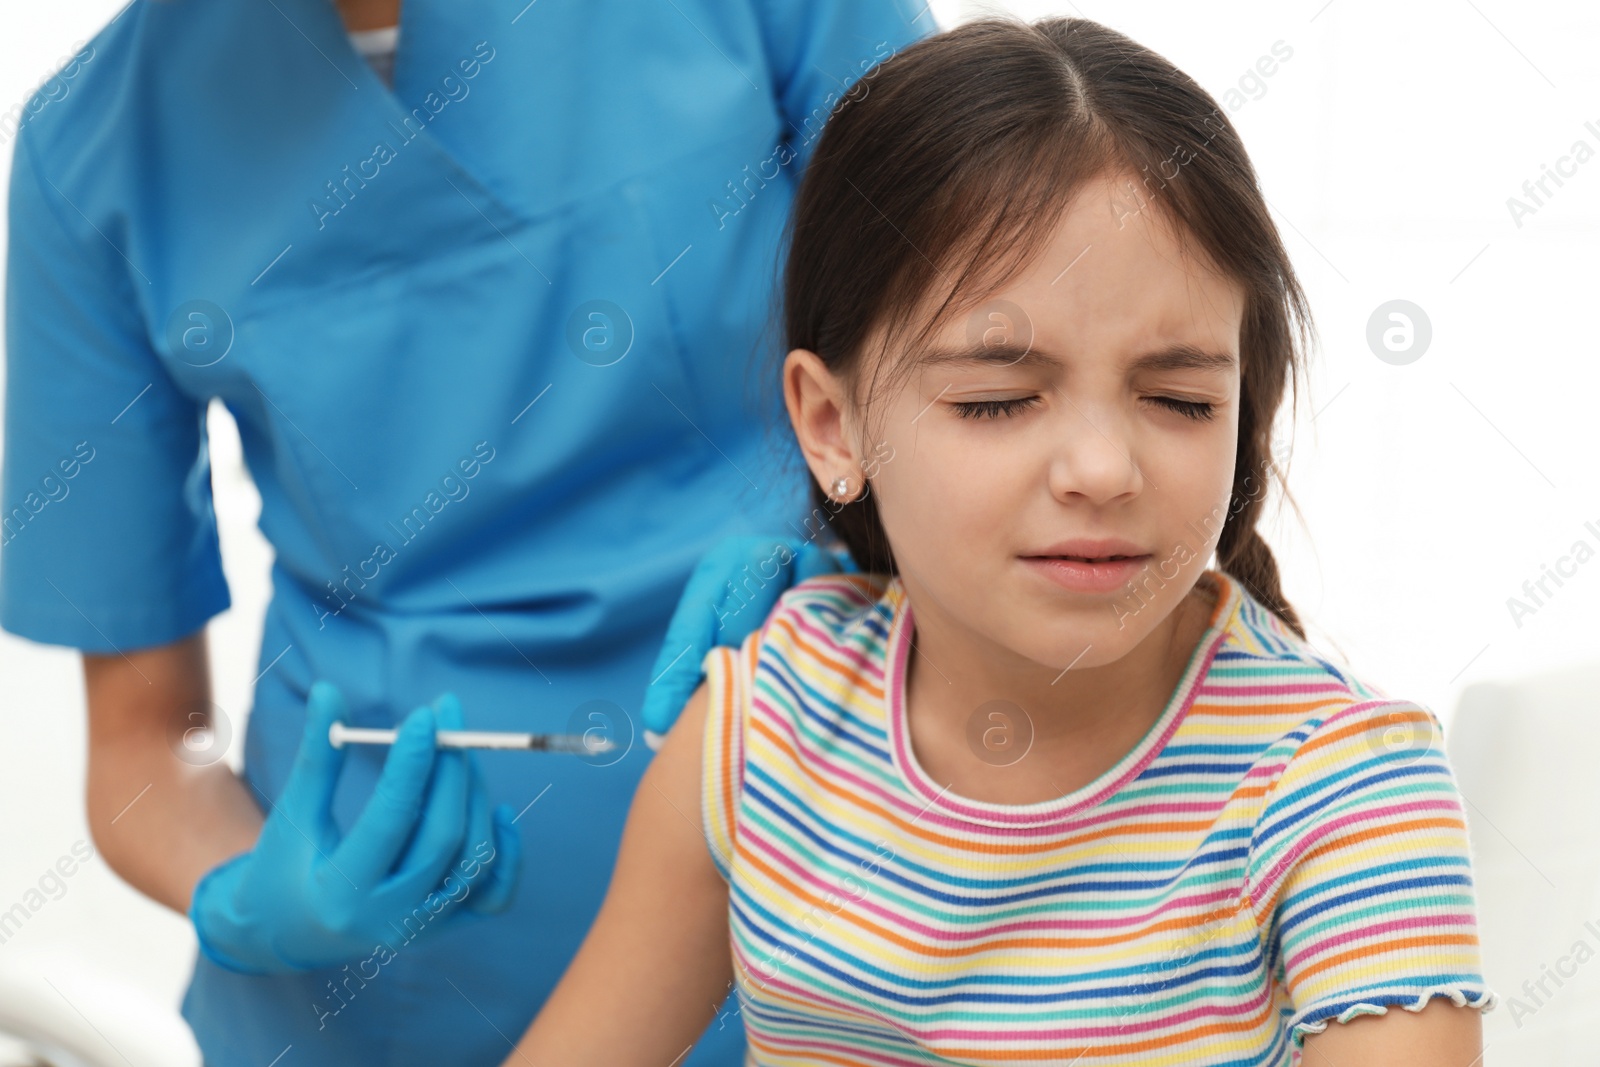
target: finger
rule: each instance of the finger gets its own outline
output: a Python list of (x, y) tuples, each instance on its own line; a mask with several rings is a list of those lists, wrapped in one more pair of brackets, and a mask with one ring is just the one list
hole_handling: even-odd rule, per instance
[(703, 678), (703, 659), (714, 645), (736, 646), (763, 624), (783, 592), (792, 585), (798, 541), (747, 536), (725, 539), (704, 556), (695, 569), (678, 606), (641, 709), (646, 743), (656, 749)]
[[(423, 906), (427, 907), (435, 920), (443, 918), (459, 908), (474, 909), (477, 903), (478, 887), (488, 883), (490, 869), (484, 858), (494, 858), (494, 830), (493, 815), (471, 754), (467, 753), (467, 765), (470, 782), (468, 803), (469, 829), (456, 864), (445, 872), (439, 884), (423, 897)], [(425, 886), (403, 884), (392, 879), (384, 885), (383, 894), (410, 905)]]
[[(802, 553), (810, 543), (792, 540), (750, 538), (745, 549), (746, 555), (736, 570), (730, 570), (723, 584), (724, 602), (718, 610), (718, 628), (713, 641), (718, 645), (737, 648), (749, 634), (762, 626), (782, 595), (800, 579), (797, 575)], [(811, 558), (817, 554), (813, 548)]]
[(374, 888), (394, 864), (423, 809), (424, 799), (435, 760), (435, 720), (432, 708), (425, 706), (413, 710), (401, 725), (370, 798), (330, 861), (362, 890)]
[(807, 541), (799, 549), (796, 555), (792, 583), (797, 584), (815, 576), (839, 572), (842, 568), (842, 560), (833, 552), (812, 541)]
[[(429, 784), (420, 820), (407, 849), (386, 882), (403, 894), (412, 893), (418, 898), (439, 887), (441, 880), (460, 850), (467, 831), (468, 777), (465, 751), (458, 749), (441, 749), (436, 756), (432, 780)], [(460, 730), (464, 724), (462, 708), (454, 694), (445, 693), (435, 701), (436, 723), (441, 730)]]
[(793, 584), (796, 555), (803, 543), (793, 539), (751, 537), (729, 542), (721, 562), (721, 580), (717, 588), (717, 625), (712, 644), (737, 647), (750, 632), (760, 627), (782, 594)]
[(703, 678), (702, 662), (704, 655), (711, 648), (709, 639), (703, 647), (685, 650), (678, 662), (665, 670), (648, 688), (639, 714), (647, 740), (653, 735), (666, 735)]
[(318, 679), (311, 687), (307, 699), (305, 725), (300, 745), (283, 789), (275, 802), (291, 822), (315, 841), (325, 844), (335, 832), (331, 812), (332, 799), (344, 760), (344, 748), (334, 748), (329, 739), (331, 723), (345, 721), (348, 710), (343, 694), (332, 682)]
[[(489, 870), (482, 857), (494, 857), (494, 830), (493, 815), (471, 751), (461, 751), (465, 757), (469, 783), (468, 796), (468, 829), (454, 866), (447, 867), (437, 884), (430, 886), (423, 883), (421, 873), (408, 882), (395, 875), (386, 880), (380, 890), (382, 909), (392, 903), (410, 908), (415, 915), (424, 907), (435, 923), (459, 909), (474, 907), (479, 885), (487, 884)], [(476, 847), (473, 842), (482, 842), (482, 847)], [(444, 728), (444, 716), (439, 722)]]
[(478, 909), (477, 897), (481, 889), (489, 883), (492, 866), (497, 850), (495, 838), (494, 814), (490, 804), (487, 791), (474, 763), (469, 760), (469, 771), (473, 778), (469, 796), (469, 820), (468, 831), (452, 873), (466, 881), (470, 890), (466, 903), (467, 908)]
[(651, 673), (641, 712), (641, 720), (647, 732), (665, 733), (699, 684), (702, 660), (714, 642), (726, 587), (737, 568), (731, 568), (727, 552), (728, 542), (723, 542), (706, 554), (697, 564), (676, 607)]
[(514, 822), (514, 816), (509, 806), (502, 804), (496, 806), (493, 814), (496, 846), (487, 882), (478, 887), (469, 900), (474, 910), (484, 915), (504, 913), (513, 901), (519, 884), (522, 865), (522, 851), (520, 837)]

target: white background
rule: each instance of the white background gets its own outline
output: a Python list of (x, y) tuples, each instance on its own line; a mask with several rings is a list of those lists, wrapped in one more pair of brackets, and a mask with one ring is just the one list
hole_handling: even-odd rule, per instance
[[(1265, 531), (1283, 566), (1286, 591), (1321, 646), (1386, 691), (1430, 705), (1449, 723), (1463, 687), (1485, 679), (1514, 682), (1560, 667), (1600, 660), (1600, 558), (1581, 568), (1545, 606), (1516, 626), (1506, 601), (1581, 538), (1600, 550), (1600, 481), (1594, 408), (1600, 377), (1595, 311), (1600, 302), (1600, 157), (1583, 166), (1519, 229), (1505, 203), (1581, 138), (1600, 151), (1600, 7), (1575, 0), (1263, 0), (1052, 3), (1021, 0), (1007, 7), (1026, 17), (1077, 13), (1106, 23), (1164, 54), (1221, 100), (1280, 40), (1293, 52), (1230, 116), (1242, 134), (1313, 306), (1321, 338), (1297, 418), (1289, 481), (1302, 518), (1286, 510)], [(89, 839), (83, 813), (84, 706), (76, 652), (0, 637), (0, 911), (12, 905), (77, 839)], [(137, 896), (96, 859), (0, 950), (0, 976), (46, 975), (64, 990), (99, 973), (129, 983), (167, 1011), (178, 1003), (194, 949), (185, 920)], [(214, 485), (234, 608), (210, 624), (217, 701), (243, 733), (270, 553), (253, 524), (260, 504), (241, 467), (237, 439), (221, 406), (213, 408)], [(118, 10), (105, 0), (11, 3), (0, 21), (0, 112), (19, 102)], [(1397, 367), (1377, 360), (1364, 339), (1372, 310), (1396, 297), (1419, 304), (1432, 321), (1432, 346), (1417, 363)], [(1530, 1062), (1515, 1050), (1548, 1014), (1512, 1029), (1503, 1009), (1490, 1015), (1491, 1063)], [(949, 0), (933, 7), (944, 26), (990, 9)], [(1534, 906), (1525, 899), (1485, 902), (1490, 933), (1500, 913)], [(1535, 972), (1526, 964), (1490, 981), (1510, 991)], [(10, 140), (0, 147), (0, 177), (9, 172)]]

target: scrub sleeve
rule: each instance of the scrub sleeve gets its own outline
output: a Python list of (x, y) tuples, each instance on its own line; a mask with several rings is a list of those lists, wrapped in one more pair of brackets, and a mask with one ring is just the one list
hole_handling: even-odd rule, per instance
[(197, 629), (231, 604), (218, 548), (205, 429), (205, 402), (177, 390), (147, 340), (136, 269), (39, 174), (26, 128), (16, 144), (10, 182), (6, 310), (6, 375), (0, 554), (0, 628), (34, 640), (106, 655), (171, 642)]

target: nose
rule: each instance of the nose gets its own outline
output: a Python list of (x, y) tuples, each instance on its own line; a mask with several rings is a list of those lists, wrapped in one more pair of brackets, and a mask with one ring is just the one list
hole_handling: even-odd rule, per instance
[(1100, 506), (1122, 497), (1133, 497), (1143, 490), (1145, 478), (1133, 454), (1132, 441), (1118, 416), (1091, 409), (1067, 396), (1064, 392), (1058, 392), (1061, 415), (1056, 446), (1049, 470), (1050, 487), (1053, 497), (1065, 503), (1079, 498)]

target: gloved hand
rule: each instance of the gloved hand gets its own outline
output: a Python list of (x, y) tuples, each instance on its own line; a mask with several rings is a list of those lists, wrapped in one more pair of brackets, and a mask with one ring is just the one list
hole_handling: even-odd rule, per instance
[(763, 624), (783, 592), (802, 581), (821, 574), (859, 570), (845, 549), (831, 550), (809, 540), (741, 536), (724, 539), (703, 556), (692, 573), (670, 623), (641, 710), (645, 742), (657, 750), (703, 677), (702, 660), (714, 645), (737, 646)]
[(202, 952), (215, 963), (238, 972), (260, 975), (312, 969), (364, 957), (403, 931), (430, 930), (462, 905), (487, 915), (509, 907), (520, 870), (520, 846), (509, 805), (497, 805), (492, 816), (471, 751), (435, 748), (435, 728), (461, 729), (460, 703), (450, 693), (410, 713), (398, 729), (371, 798), (341, 841), (330, 808), (345, 754), (329, 742), (329, 725), (347, 714), (343, 695), (329, 682), (317, 681), (309, 693), (305, 733), (286, 784), (266, 818), (255, 847), (208, 870), (195, 887), (189, 911)]

